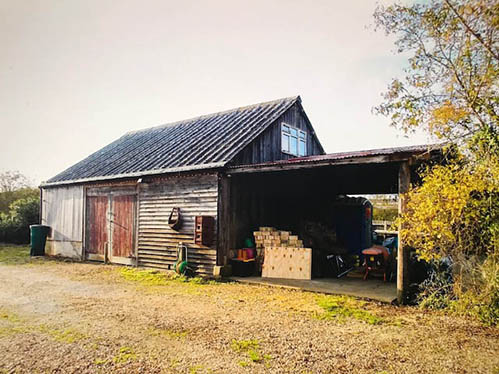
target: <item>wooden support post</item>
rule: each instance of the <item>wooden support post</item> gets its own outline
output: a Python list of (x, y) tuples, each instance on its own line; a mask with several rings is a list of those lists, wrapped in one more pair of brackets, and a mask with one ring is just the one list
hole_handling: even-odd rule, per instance
[(217, 244), (217, 265), (220, 266), (226, 265), (230, 243), (231, 228), (230, 213), (230, 179), (227, 175), (220, 173), (218, 176), (218, 196), (217, 203), (218, 207), (217, 220), (217, 233), (218, 237)]
[[(400, 306), (407, 301), (407, 295), (409, 283), (409, 251), (405, 244), (404, 238), (401, 234), (403, 226), (399, 225), (398, 246), (397, 280), (397, 299)], [(400, 165), (398, 178), (399, 206), (398, 204), (399, 215), (405, 213), (406, 209), (406, 199), (405, 194), (409, 191), (410, 185), (410, 170), (408, 162), (402, 162)]]

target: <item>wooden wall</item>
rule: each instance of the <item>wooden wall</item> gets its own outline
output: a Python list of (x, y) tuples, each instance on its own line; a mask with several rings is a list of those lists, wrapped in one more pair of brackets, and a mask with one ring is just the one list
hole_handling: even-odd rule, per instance
[(281, 126), (282, 122), (300, 129), (307, 133), (307, 156), (323, 154), (323, 149), (315, 136), (306, 116), (303, 111), (300, 104), (296, 103), (271, 125), (259, 136), (242, 150), (231, 162), (232, 165), (242, 165), (260, 163), (281, 160), (298, 157), (293, 155), (281, 152)]
[(82, 256), (82, 235), (83, 213), (83, 186), (70, 186), (68, 187), (62, 187), (46, 188), (42, 189), (42, 212), (41, 223), (51, 227), (51, 233), (47, 240), (46, 254), (51, 255), (58, 255), (76, 258)]
[[(213, 243), (210, 247), (194, 245), (194, 224), (195, 216), (202, 215), (217, 217), (218, 179), (217, 174), (206, 174), (189, 176), (168, 178), (152, 183), (141, 184), (138, 202), (139, 206), (138, 213), (138, 264), (142, 266), (166, 269), (172, 269), (176, 259), (176, 250), (179, 242), (183, 242), (189, 249), (189, 261), (200, 275), (212, 275), (217, 255), (217, 242)], [(167, 224), (170, 213), (173, 207), (179, 207), (182, 218), (182, 225), (178, 231), (169, 228)]]

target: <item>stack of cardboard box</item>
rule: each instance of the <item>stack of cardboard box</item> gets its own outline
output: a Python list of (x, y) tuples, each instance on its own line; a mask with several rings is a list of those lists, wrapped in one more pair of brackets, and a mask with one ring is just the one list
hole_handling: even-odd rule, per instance
[(260, 227), (259, 230), (254, 232), (255, 242), (257, 250), (257, 266), (262, 272), (262, 276), (266, 277), (300, 279), (311, 279), (311, 256), (312, 250), (309, 248), (303, 248), (303, 241), (299, 239), (297, 235), (292, 235), (292, 232), (278, 230), (272, 227)]

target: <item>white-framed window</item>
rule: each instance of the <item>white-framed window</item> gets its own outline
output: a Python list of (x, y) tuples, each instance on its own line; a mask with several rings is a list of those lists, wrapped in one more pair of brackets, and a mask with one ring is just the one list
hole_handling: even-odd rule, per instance
[(282, 152), (290, 154), (296, 156), (306, 156), (307, 151), (307, 136), (306, 132), (294, 127), (287, 124), (283, 122), (281, 125), (281, 146)]

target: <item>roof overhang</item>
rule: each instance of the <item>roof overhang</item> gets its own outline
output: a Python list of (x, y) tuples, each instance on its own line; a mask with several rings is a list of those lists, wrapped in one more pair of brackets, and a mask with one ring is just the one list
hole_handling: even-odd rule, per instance
[(95, 176), (95, 177), (61, 181), (48, 183), (41, 183), (40, 188), (45, 188), (62, 186), (66, 185), (81, 184), (95, 182), (101, 182), (115, 180), (120, 180), (150, 176), (154, 176), (177, 173), (208, 170), (219, 169), (225, 166), (225, 162), (219, 162), (217, 163), (213, 163), (172, 168), (151, 170), (141, 172), (104, 176)]
[(286, 160), (257, 164), (234, 166), (227, 168), (227, 172), (231, 174), (244, 173), (255, 173), (272, 172), (292, 170), (309, 169), (313, 168), (336, 165), (375, 164), (399, 162), (408, 162), (412, 164), (438, 157), (442, 155), (445, 144), (434, 144), (432, 145), (425, 145), (405, 147), (376, 149), (363, 151), (337, 153), (297, 158)]

